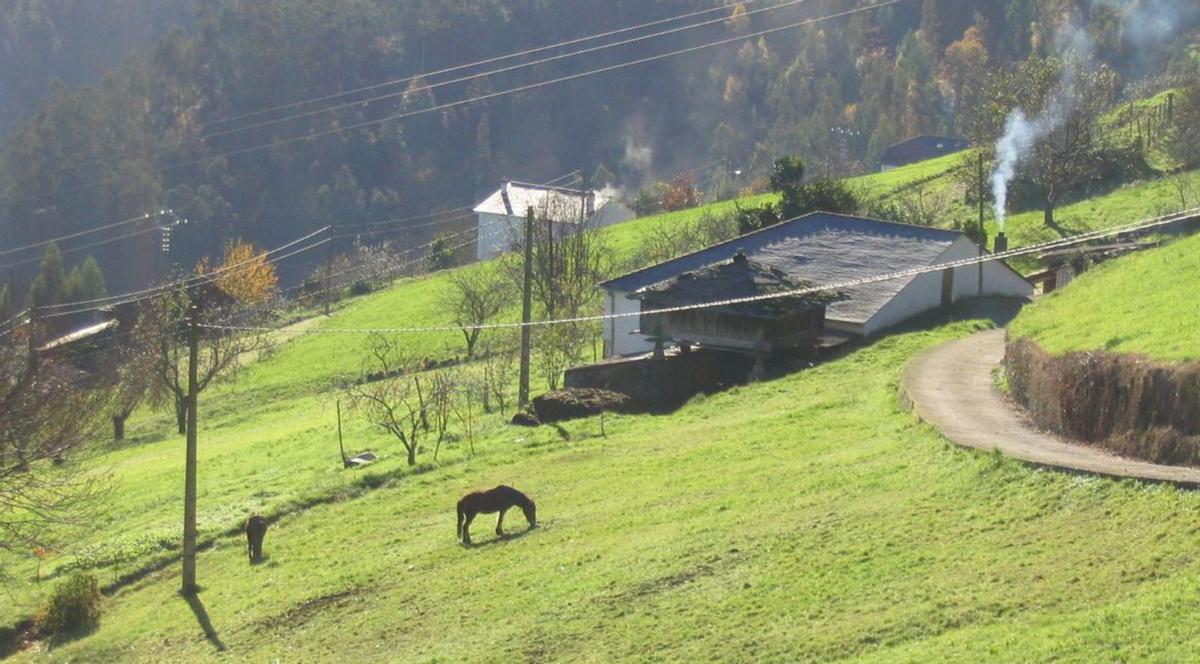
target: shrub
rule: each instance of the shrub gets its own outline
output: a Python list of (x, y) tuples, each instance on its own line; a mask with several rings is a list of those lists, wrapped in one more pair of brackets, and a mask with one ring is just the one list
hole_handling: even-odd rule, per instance
[(90, 574), (74, 573), (56, 587), (47, 604), (38, 617), (38, 625), (43, 634), (61, 634), (91, 629), (99, 625), (101, 595), (96, 577)]
[(355, 297), (366, 295), (372, 293), (372, 288), (369, 282), (360, 279), (353, 282), (350, 288), (351, 295)]

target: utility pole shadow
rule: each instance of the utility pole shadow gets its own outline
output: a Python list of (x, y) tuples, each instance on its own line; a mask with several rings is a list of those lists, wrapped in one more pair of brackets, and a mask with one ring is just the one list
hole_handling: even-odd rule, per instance
[(192, 611), (203, 630), (206, 637), (218, 651), (224, 652), (227, 648), (220, 638), (215, 628), (212, 623), (207, 611), (200, 598), (198, 593), (182, 595)]

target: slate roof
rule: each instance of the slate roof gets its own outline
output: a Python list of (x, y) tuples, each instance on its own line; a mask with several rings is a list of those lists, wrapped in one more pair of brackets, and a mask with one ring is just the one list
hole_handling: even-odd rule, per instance
[[(739, 252), (731, 259), (686, 272), (641, 289), (637, 293), (640, 299), (654, 307), (683, 306), (713, 301), (757, 296), (805, 288), (810, 283), (793, 280), (782, 270), (747, 258), (744, 253)], [(815, 293), (808, 296), (796, 296), (736, 304), (708, 310), (761, 318), (775, 318), (797, 310), (821, 307), (834, 297)]]
[(943, 156), (964, 150), (970, 147), (970, 142), (963, 138), (923, 135), (912, 137), (887, 147), (881, 158), (881, 164), (896, 167)]
[(527, 209), (532, 206), (539, 215), (547, 216), (554, 221), (562, 223), (578, 223), (588, 195), (595, 196), (593, 212), (599, 210), (610, 202), (613, 198), (603, 192), (588, 191), (516, 182), (508, 182), (506, 186), (510, 207), (506, 207), (503, 194), (505, 187), (497, 190), (473, 209), (476, 214), (485, 213), (509, 216), (524, 217)]
[[(931, 265), (955, 242), (965, 236), (959, 232), (827, 213), (817, 212), (792, 221), (764, 229), (663, 263), (630, 273), (601, 284), (607, 289), (630, 293), (686, 272), (729, 259), (740, 249), (752, 260), (780, 270), (791, 280), (816, 284), (838, 282)], [(908, 277), (841, 289), (845, 299), (828, 304), (827, 316), (830, 320), (865, 323), (916, 277)]]

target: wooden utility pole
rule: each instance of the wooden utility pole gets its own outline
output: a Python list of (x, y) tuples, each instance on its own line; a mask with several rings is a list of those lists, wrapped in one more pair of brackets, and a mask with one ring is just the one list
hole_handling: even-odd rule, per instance
[(31, 377), (37, 373), (39, 365), (38, 350), (38, 327), (40, 312), (38, 305), (30, 305), (28, 315), (28, 339), (27, 362), (27, 373)]
[(331, 308), (332, 290), (331, 284), (333, 258), (334, 252), (334, 237), (335, 227), (331, 224), (329, 227), (329, 232), (326, 255), (324, 289), (325, 289), (324, 304), (324, 316), (329, 317)]
[(198, 308), (193, 304), (189, 310), (188, 325), (189, 359), (188, 370), (187, 423), (187, 441), (186, 445), (183, 544), (183, 575), (181, 593), (186, 594), (194, 594), (199, 590), (196, 581), (196, 557), (197, 535), (196, 512), (197, 477), (197, 426), (199, 329)]
[[(985, 198), (984, 194), (985, 188), (984, 156), (981, 150), (978, 156), (978, 244), (978, 257), (982, 258), (986, 252), (985, 213)], [(983, 262), (978, 263), (978, 283), (977, 296), (981, 297), (983, 293)]]
[(518, 406), (525, 407), (529, 401), (530, 364), (531, 348), (531, 329), (530, 325), (532, 318), (533, 241), (535, 216), (534, 209), (531, 205), (527, 208), (525, 230), (522, 317)]

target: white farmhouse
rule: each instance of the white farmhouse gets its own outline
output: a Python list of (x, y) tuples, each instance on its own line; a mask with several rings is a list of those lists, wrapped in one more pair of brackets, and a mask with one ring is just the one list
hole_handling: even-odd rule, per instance
[(635, 218), (635, 213), (614, 196), (603, 191), (590, 191), (506, 181), (499, 189), (474, 208), (477, 219), (477, 259), (482, 260), (492, 258), (508, 250), (523, 232), (527, 210), (532, 207), (539, 220), (550, 220), (555, 238), (571, 235), (583, 228), (600, 228)]
[[(638, 292), (672, 277), (731, 259), (740, 252), (754, 261), (779, 270), (791, 280), (819, 285), (841, 283), (977, 257), (979, 247), (961, 232), (818, 212), (604, 282), (606, 314), (637, 314), (642, 310)], [(838, 289), (845, 298), (827, 305), (824, 326), (827, 333), (844, 337), (868, 337), (929, 310), (978, 296), (1029, 297), (1035, 292), (1032, 284), (1002, 261), (993, 261)], [(639, 329), (641, 321), (638, 315), (607, 319), (604, 324), (605, 357), (633, 355), (652, 351), (655, 343)]]

